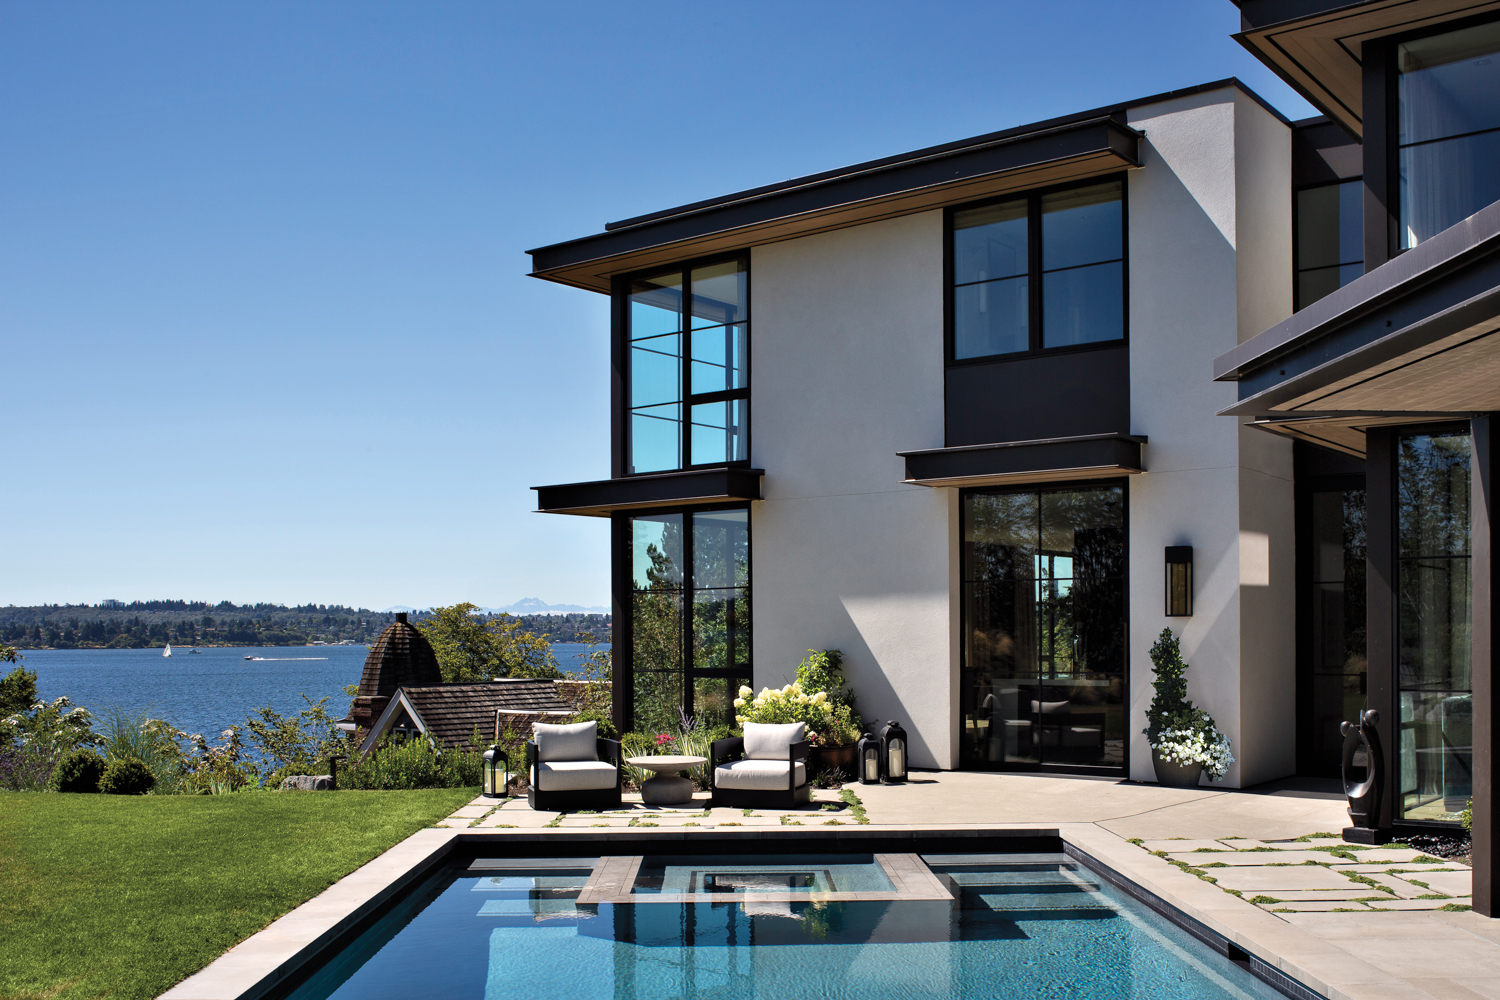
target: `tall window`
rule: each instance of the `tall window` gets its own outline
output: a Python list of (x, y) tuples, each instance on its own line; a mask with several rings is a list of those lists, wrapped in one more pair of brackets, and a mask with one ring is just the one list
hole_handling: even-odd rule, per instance
[(1410, 820), (1455, 821), (1472, 793), (1472, 740), (1470, 510), (1469, 434), (1463, 430), (1444, 433), (1403, 434), (1398, 438), (1397, 465), (1397, 690), (1399, 714), (1398, 817)]
[(632, 645), (631, 724), (640, 731), (676, 731), (685, 712), (709, 727), (733, 723), (733, 700), (738, 687), (751, 681), (749, 531), (748, 510), (736, 509), (629, 516), (632, 577), (631, 641)]
[(1415, 246), (1500, 198), (1500, 75), (1500, 21), (1404, 42), (1398, 46), (1399, 96), (1400, 242), (1403, 249)]
[(628, 466), (631, 473), (647, 473), (748, 461), (749, 399), (748, 372), (749, 303), (747, 261), (735, 259), (633, 280), (628, 291), (629, 383)]
[(1125, 252), (1122, 181), (1113, 180), (1056, 191), (1037, 193), (955, 211), (952, 216), (951, 265), (952, 360), (972, 359), (1123, 340), (1125, 333)]
[(963, 631), (961, 708), (963, 719), (961, 760), (966, 767), (1032, 769), (1051, 765), (1114, 773), (1123, 771), (1125, 739), (1125, 520), (1123, 487), (1110, 486), (1020, 493), (974, 491), (963, 494)]
[(1354, 180), (1299, 190), (1296, 195), (1296, 309), (1302, 309), (1363, 274), (1363, 186), (1360, 180)]
[(1366, 493), (1364, 488), (1314, 491), (1310, 499), (1311, 578), (1308, 589), (1311, 648), (1305, 667), (1311, 701), (1306, 713), (1309, 729), (1298, 737), (1308, 741), (1304, 755), (1307, 773), (1329, 777), (1340, 775), (1342, 741), (1341, 722), (1357, 722), (1361, 710), (1367, 707), (1366, 558)]

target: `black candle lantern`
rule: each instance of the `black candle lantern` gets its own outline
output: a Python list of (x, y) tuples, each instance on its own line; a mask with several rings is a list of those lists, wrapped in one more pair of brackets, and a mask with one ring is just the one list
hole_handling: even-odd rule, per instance
[(509, 778), (508, 769), (508, 755), (497, 745), (492, 745), (482, 756), (482, 796), (489, 798), (501, 798), (508, 795)]
[(883, 777), (887, 782), (894, 783), (905, 782), (907, 775), (907, 733), (894, 719), (883, 728), (880, 735), (881, 755)]
[(1193, 550), (1191, 546), (1168, 546), (1165, 550), (1165, 614), (1169, 617), (1192, 617), (1192, 576)]
[(881, 776), (881, 745), (879, 740), (869, 733), (865, 733), (858, 743), (859, 765), (859, 777), (862, 784), (878, 784)]

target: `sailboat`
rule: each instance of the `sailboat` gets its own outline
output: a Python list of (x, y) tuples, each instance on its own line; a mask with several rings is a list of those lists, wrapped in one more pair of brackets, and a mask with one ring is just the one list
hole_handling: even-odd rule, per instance
[(172, 657), (172, 651), (169, 641), (165, 647), (164, 651), (162, 655), (165, 657)]

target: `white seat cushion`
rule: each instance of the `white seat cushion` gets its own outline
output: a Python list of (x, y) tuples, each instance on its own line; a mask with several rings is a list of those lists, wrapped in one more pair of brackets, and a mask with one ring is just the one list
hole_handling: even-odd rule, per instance
[(562, 761), (558, 762), (541, 762), (537, 764), (537, 786), (540, 791), (576, 791), (608, 789), (615, 787), (617, 771), (615, 767), (608, 763), (596, 761)]
[[(788, 790), (788, 761), (744, 759), (720, 766), (715, 769), (714, 783), (717, 788), (761, 791)], [(797, 761), (796, 766), (796, 786), (806, 784), (806, 770), (803, 762)]]
[(539, 761), (555, 762), (568, 761), (597, 761), (597, 723), (591, 721), (568, 725), (536, 723), (533, 726)]
[(790, 744), (805, 740), (806, 724), (801, 722), (786, 724), (762, 724), (747, 722), (744, 726), (744, 756), (751, 760), (772, 760), (784, 762), (788, 760)]

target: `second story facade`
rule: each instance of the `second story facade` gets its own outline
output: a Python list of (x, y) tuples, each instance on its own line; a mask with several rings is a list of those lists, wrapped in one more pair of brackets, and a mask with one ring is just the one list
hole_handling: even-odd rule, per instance
[[(1151, 694), (1147, 649), (1164, 626), (1178, 626), (1220, 723), (1238, 742), (1244, 782), (1287, 773), (1294, 765), (1293, 715), (1277, 703), (1294, 685), (1292, 443), (1210, 415), (1232, 402), (1233, 391), (1204, 377), (1214, 357), (1293, 312), (1292, 125), (1232, 79), (1024, 127), (613, 224), (596, 236), (533, 251), (537, 275), (612, 296), (613, 467), (608, 479), (539, 489), (542, 510), (609, 517), (614, 521), (615, 703), (623, 727), (671, 728), (684, 712), (710, 724), (731, 721), (737, 688), (786, 684), (808, 648), (841, 648), (865, 717), (904, 723), (916, 765), (1149, 776), (1139, 717)], [(1197, 613), (1169, 621), (1161, 592), (1165, 547), (1194, 546)]]

